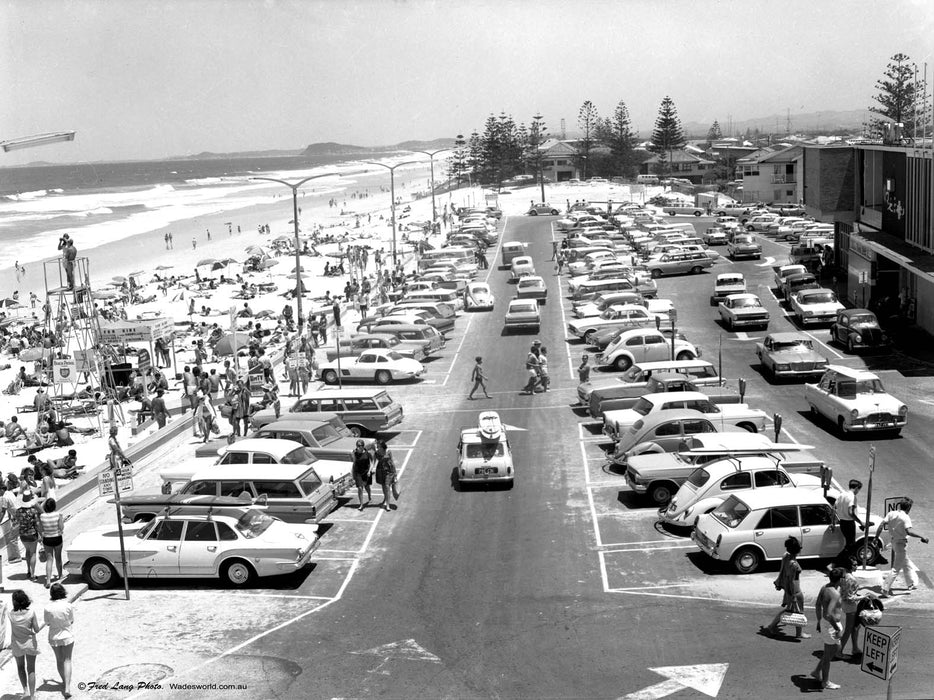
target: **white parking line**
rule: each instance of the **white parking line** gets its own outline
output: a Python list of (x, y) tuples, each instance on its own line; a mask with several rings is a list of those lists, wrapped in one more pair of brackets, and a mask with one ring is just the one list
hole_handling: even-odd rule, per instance
[(639, 547), (623, 548), (611, 550), (603, 550), (603, 553), (609, 554), (616, 553), (633, 553), (638, 552), (643, 553), (648, 552), (674, 550), (685, 549), (696, 549), (696, 545), (689, 543), (691, 544), (664, 546), (646, 547)]
[(609, 488), (618, 488), (627, 484), (625, 480), (622, 476), (619, 481), (593, 482), (587, 484), (586, 488), (592, 489)]
[[(598, 548), (603, 546), (597, 516), (595, 503), (593, 494), (593, 490), (589, 487), (591, 482), (589, 472), (586, 468), (584, 474), (587, 497), (593, 525), (595, 538), (595, 543)], [(581, 444), (582, 457), (585, 447)], [(606, 572), (603, 570), (604, 580), (606, 580)]]
[(827, 343), (821, 340), (814, 335), (810, 332), (806, 330), (802, 330), (803, 333), (825, 348), (833, 355), (835, 359), (844, 359), (844, 356), (840, 354)]

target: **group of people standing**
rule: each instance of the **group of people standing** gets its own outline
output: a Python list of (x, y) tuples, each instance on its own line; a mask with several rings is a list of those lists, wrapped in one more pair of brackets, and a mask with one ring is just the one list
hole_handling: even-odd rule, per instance
[(526, 384), (523, 388), (521, 393), (529, 394), (547, 392), (550, 384), (550, 379), (548, 371), (548, 364), (547, 349), (539, 340), (534, 341), (526, 358), (525, 367), (528, 379)]
[[(358, 440), (352, 454), (352, 473), (358, 496), (358, 510), (362, 511), (372, 500), (371, 485), (374, 479), (381, 486), (383, 494), (383, 501), (380, 507), (387, 511), (395, 509), (399, 506), (392, 504), (390, 496), (398, 502), (400, 494), (398, 487), (398, 473), (391, 453), (385, 440), (379, 439), (367, 445), (364, 440)], [(365, 491), (366, 501), (362, 498)]]

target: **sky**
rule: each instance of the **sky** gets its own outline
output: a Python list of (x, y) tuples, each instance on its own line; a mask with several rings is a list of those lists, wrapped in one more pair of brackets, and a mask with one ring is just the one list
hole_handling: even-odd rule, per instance
[(705, 0), (220, 0), (0, 0), (0, 140), (59, 130), (77, 130), (76, 141), (0, 155), (0, 166), (43, 160), (58, 162), (157, 158), (198, 153), (301, 148), (310, 143), (328, 141), (368, 146), (481, 132), (487, 116), (504, 112), (525, 124), (541, 112), (551, 133), (575, 130), (581, 103), (591, 100), (602, 116), (609, 116), (622, 99), (642, 137), (648, 138), (662, 98), (671, 95), (682, 121), (707, 123), (820, 111), (867, 108), (890, 56), (901, 51), (934, 74), (934, 6), (930, 0)]

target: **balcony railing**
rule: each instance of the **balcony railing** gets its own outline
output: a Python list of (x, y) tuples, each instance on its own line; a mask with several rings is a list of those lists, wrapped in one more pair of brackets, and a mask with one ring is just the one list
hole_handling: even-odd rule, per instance
[(793, 175), (773, 175), (771, 178), (771, 184), (796, 184), (796, 177)]

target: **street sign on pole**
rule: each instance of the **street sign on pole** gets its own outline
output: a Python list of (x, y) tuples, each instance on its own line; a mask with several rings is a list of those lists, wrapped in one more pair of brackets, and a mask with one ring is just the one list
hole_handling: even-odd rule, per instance
[(898, 645), (901, 631), (901, 627), (865, 627), (865, 634), (861, 670), (883, 680), (890, 680), (897, 670), (897, 661)]
[(897, 509), (898, 504), (902, 503), (907, 497), (902, 496), (889, 498), (884, 499), (884, 509), (883, 516)]
[(101, 497), (112, 497), (116, 495), (117, 487), (121, 493), (133, 490), (132, 468), (128, 465), (123, 465), (118, 468), (116, 478), (113, 470), (104, 470), (98, 476), (98, 481), (99, 493)]

